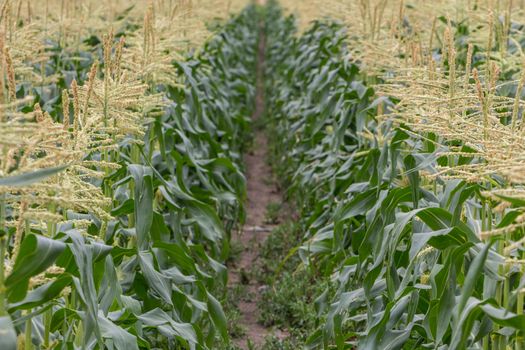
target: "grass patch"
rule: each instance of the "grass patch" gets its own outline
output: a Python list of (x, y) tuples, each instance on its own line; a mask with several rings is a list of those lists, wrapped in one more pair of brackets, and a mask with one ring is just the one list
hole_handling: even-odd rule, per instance
[(296, 350), (301, 348), (303, 342), (299, 339), (293, 336), (291, 336), (285, 339), (280, 339), (274, 336), (271, 336), (266, 338), (261, 350)]
[(266, 326), (275, 326), (282, 329), (288, 329), (292, 335), (301, 339), (305, 338), (317, 328), (319, 320), (319, 316), (315, 306), (315, 300), (317, 296), (321, 295), (326, 291), (332, 291), (332, 287), (328, 279), (313, 275), (313, 273), (306, 269), (301, 268), (296, 271), (284, 271), (276, 280), (274, 284), (263, 292), (259, 303), (260, 317), (260, 322)]
[(238, 302), (240, 300), (247, 295), (247, 291), (246, 286), (238, 284), (230, 288), (227, 294), (225, 306), (224, 307), (228, 322), (228, 329), (229, 333), (232, 338), (239, 338), (245, 335), (246, 331), (243, 325), (239, 322), (241, 318), (240, 309), (239, 311)]
[(272, 285), (277, 277), (275, 273), (279, 270), (293, 270), (300, 262), (298, 255), (292, 255), (287, 261), (283, 262), (283, 260), (289, 253), (301, 240), (301, 233), (298, 225), (294, 223), (289, 222), (282, 224), (271, 232), (263, 244), (260, 249), (260, 263), (256, 265), (252, 271), (253, 277), (257, 279), (261, 284)]
[(289, 337), (283, 340), (273, 336), (267, 338), (262, 350), (279, 350), (298, 349), (302, 347), (307, 337), (316, 330), (323, 319), (323, 312), (317, 312), (315, 300), (318, 295), (330, 295), (335, 291), (328, 277), (318, 275), (310, 269), (305, 268), (297, 254), (291, 254), (287, 260), (283, 261), (301, 240), (302, 233), (298, 224), (289, 222), (281, 225), (273, 231), (262, 246), (260, 263), (255, 266), (253, 272), (254, 277), (267, 286), (262, 292), (258, 305), (259, 311), (259, 322), (267, 327), (275, 327), (289, 332)]

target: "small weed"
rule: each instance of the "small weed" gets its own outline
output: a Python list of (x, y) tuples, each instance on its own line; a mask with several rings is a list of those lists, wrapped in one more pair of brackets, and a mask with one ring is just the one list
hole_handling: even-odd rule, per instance
[(244, 326), (239, 322), (241, 317), (240, 313), (238, 309), (233, 309), (235, 310), (230, 310), (226, 311), (226, 317), (228, 321), (228, 331), (230, 336), (235, 339), (236, 338), (240, 338), (244, 336), (246, 334), (246, 330)]
[(302, 345), (300, 340), (297, 340), (295, 337), (291, 336), (285, 339), (280, 339), (274, 336), (271, 336), (266, 338), (261, 350), (295, 350), (300, 349)]
[(236, 263), (239, 259), (241, 254), (244, 249), (243, 245), (240, 241), (232, 239), (230, 243), (230, 253), (228, 257), (227, 262), (228, 264), (232, 264)]
[(250, 274), (243, 268), (241, 268), (240, 273), (240, 283), (243, 285), (249, 285), (250, 281)]
[(216, 345), (214, 349), (219, 350), (241, 350), (243, 349), (239, 347), (234, 344), (230, 343), (231, 344), (222, 344)]
[[(229, 287), (227, 291), (222, 293), (224, 296), (222, 301), (223, 309), (226, 315), (226, 319), (228, 320), (228, 331), (229, 335), (233, 338), (240, 338), (244, 336), (246, 331), (244, 327), (240, 321), (241, 316), (238, 304), (239, 301), (245, 298), (250, 297), (247, 292), (246, 286), (239, 284)], [(234, 350), (238, 348), (232, 347), (221, 347), (220, 350)]]
[(289, 270), (294, 268), (299, 262), (298, 255), (292, 254), (284, 264), (283, 259), (289, 255), (290, 251), (294, 249), (301, 240), (301, 232), (298, 225), (294, 223), (284, 223), (278, 227), (269, 235), (260, 249), (261, 263), (256, 265), (252, 271), (254, 276), (261, 284), (272, 284), (275, 278), (275, 274), (278, 269)]
[(274, 185), (274, 179), (270, 176), (268, 176), (263, 178), (263, 183), (268, 186), (270, 186)]
[[(280, 339), (276, 337), (267, 337), (262, 350), (284, 350), (299, 349), (304, 345), (305, 339), (316, 330), (319, 324), (320, 316), (315, 306), (315, 298), (328, 290), (330, 295), (333, 290), (329, 278), (320, 276), (308, 269), (305, 269), (298, 255), (292, 253), (301, 240), (302, 232), (299, 225), (295, 223), (286, 223), (281, 225), (273, 231), (262, 246), (260, 252), (261, 256), (260, 261), (254, 268), (253, 274), (261, 283), (269, 286), (263, 289), (258, 303), (259, 313), (259, 322), (267, 327), (271, 326), (289, 331), (291, 335), (285, 339)], [(284, 257), (288, 257), (284, 263)]]
[(320, 295), (325, 291), (331, 289), (330, 282), (325, 278), (315, 276), (309, 271), (300, 267), (299, 271), (293, 272), (287, 271), (283, 272), (273, 286), (267, 289), (262, 295), (259, 303), (260, 315), (260, 322), (266, 326), (276, 326), (280, 328), (284, 328), (296, 330), (301, 333), (313, 330), (317, 326), (318, 316), (314, 304), (315, 298)]
[(265, 222), (268, 224), (278, 224), (279, 222), (279, 218), (281, 211), (282, 208), (282, 204), (277, 202), (271, 202), (267, 205), (266, 209), (266, 213)]
[(267, 119), (263, 117), (265, 116), (260, 116), (260, 117), (252, 121), (252, 130), (257, 131), (261, 131), (266, 129), (267, 123)]

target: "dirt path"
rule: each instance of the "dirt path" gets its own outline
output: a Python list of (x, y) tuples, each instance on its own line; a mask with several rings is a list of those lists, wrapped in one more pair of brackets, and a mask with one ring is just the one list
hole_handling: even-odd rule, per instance
[[(258, 318), (257, 301), (260, 296), (261, 286), (253, 278), (246, 280), (246, 273), (250, 271), (258, 258), (261, 245), (274, 227), (265, 223), (266, 212), (268, 204), (281, 201), (281, 196), (272, 180), (272, 168), (267, 164), (268, 143), (264, 130), (256, 129), (254, 133), (254, 141), (251, 150), (244, 157), (246, 169), (248, 202), (246, 203), (247, 219), (242, 231), (234, 239), (241, 243), (243, 249), (236, 267), (230, 270), (230, 287), (240, 284), (246, 284), (247, 293), (238, 304), (241, 316), (239, 322), (245, 330), (245, 335), (241, 338), (234, 340), (235, 344), (243, 349), (249, 349), (249, 342), (258, 350), (263, 343), (266, 336), (270, 334), (270, 330), (261, 325), (257, 322)], [(254, 122), (264, 114), (265, 103), (264, 96), (264, 61), (265, 39), (261, 33), (258, 52), (257, 81), (256, 104), (252, 118)]]

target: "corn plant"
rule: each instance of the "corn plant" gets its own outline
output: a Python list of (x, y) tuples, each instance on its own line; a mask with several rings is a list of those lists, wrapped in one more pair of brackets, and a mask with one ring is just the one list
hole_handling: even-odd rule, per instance
[[(402, 95), (396, 91), (405, 88), (406, 78), (400, 78), (398, 85), (381, 84), (383, 96), (377, 96), (365, 81), (371, 78), (363, 74), (351, 54), (361, 47), (348, 47), (345, 28), (335, 22), (326, 21), (316, 22), (301, 36), (295, 38), (293, 20), (283, 18), (275, 8), (266, 28), (273, 39), (268, 50), (270, 111), (281, 170), (288, 181), (290, 194), (297, 197), (305, 232), (304, 242), (298, 249), (304, 264), (320, 273), (332, 276), (339, 286), (336, 298), (325, 305), (326, 320), (308, 342), (311, 348), (325, 347), (374, 349), (383, 348), (501, 348), (522, 346), (523, 316), (521, 264), (506, 255), (515, 249), (522, 236), (519, 203), (510, 199), (512, 205), (503, 210), (494, 208), (495, 204), (485, 194), (504, 186), (506, 180), (490, 171), (489, 182), (478, 177), (446, 176), (442, 169), (459, 172), (463, 169), (489, 169), (491, 158), (478, 154), (467, 141), (468, 134), (454, 126), (446, 129), (459, 134), (442, 133), (444, 129), (431, 129), (435, 124), (425, 125), (430, 115), (419, 109), (426, 106), (416, 102), (422, 88)], [(448, 100), (444, 98), (443, 123), (456, 123), (456, 111), (451, 122)], [(399, 102), (414, 101), (414, 109), (400, 111), (395, 106)], [(485, 92), (482, 86), (477, 102), (495, 92)], [(491, 120), (485, 123), (485, 129), (500, 127)], [(449, 67), (454, 53), (448, 48)], [(423, 85), (422, 81), (412, 76), (410, 81)], [(494, 104), (506, 98), (494, 95)], [(454, 77), (454, 71), (449, 68), (446, 78)], [(475, 108), (466, 102), (463, 107), (468, 110)], [(397, 119), (400, 115), (418, 119)], [(317, 302), (327, 303), (321, 294)], [(460, 85), (466, 80), (457, 74)], [(504, 109), (512, 111), (512, 101)], [(485, 132), (485, 139), (495, 134)], [(446, 94), (451, 92), (447, 81)], [(281, 87), (276, 94), (273, 86)]]
[[(98, 16), (84, 28), (67, 32), (68, 19), (85, 13), (78, 5), (62, 1), (59, 19), (48, 13), (40, 18), (18, 14), (9, 0), (2, 7), (2, 23), (8, 30), (2, 41), (2, 97), (5, 101), (1, 108), (0, 245), (0, 349), (66, 348), (131, 349), (148, 348), (207, 349), (228, 341), (225, 318), (217, 292), (224, 289), (227, 276), (224, 261), (228, 258), (230, 232), (243, 220), (244, 180), (240, 158), (253, 102), (257, 32), (254, 7), (250, 7), (225, 24), (196, 52), (191, 52), (188, 34), (174, 31), (179, 27), (167, 25), (163, 16), (182, 17), (189, 28), (202, 22), (187, 4), (181, 6), (164, 3), (145, 6), (142, 19), (129, 7), (119, 12), (113, 7), (108, 14), (115, 22), (101, 22)], [(15, 47), (16, 40), (42, 44), (33, 48), (45, 57), (37, 62), (23, 55), (25, 46)], [(39, 40), (32, 26), (43, 27), (48, 36)], [(120, 30), (98, 29), (109, 24)], [(175, 46), (167, 39), (179, 38)], [(10, 26), (15, 19), (20, 26)]]

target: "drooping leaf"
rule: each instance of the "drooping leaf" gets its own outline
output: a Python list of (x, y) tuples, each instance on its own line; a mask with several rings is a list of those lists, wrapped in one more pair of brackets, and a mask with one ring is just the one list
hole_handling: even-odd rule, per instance
[(5, 284), (7, 291), (8, 298), (10, 302), (19, 302), (23, 300), (27, 293), (28, 284), (30, 278), (44, 271), (54, 263), (57, 258), (64, 250), (66, 246), (63, 242), (54, 240), (38, 235), (30, 234), (25, 237), (22, 242), (12, 271), (6, 279)]
[(8, 316), (0, 316), (0, 349), (11, 350), (17, 350), (17, 336), (10, 317)]
[(28, 186), (35, 183), (42, 181), (49, 177), (57, 174), (68, 168), (69, 164), (57, 167), (51, 168), (47, 168), (31, 172), (0, 178), (0, 186), (9, 186), (13, 187)]

